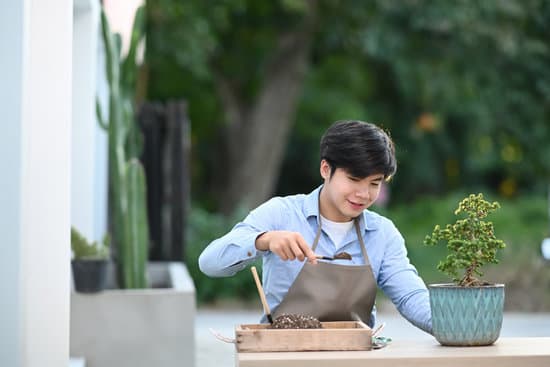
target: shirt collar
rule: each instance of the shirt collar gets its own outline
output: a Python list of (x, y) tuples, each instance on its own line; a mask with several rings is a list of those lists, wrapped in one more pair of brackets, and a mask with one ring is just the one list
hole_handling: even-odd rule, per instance
[(304, 212), (307, 218), (314, 216), (316, 219), (319, 213), (319, 202), (318, 200), (320, 191), (322, 187), (322, 185), (318, 187), (306, 196), (306, 198), (304, 202)]
[[(304, 204), (304, 212), (307, 218), (314, 217), (316, 218), (317, 223), (319, 223), (319, 217), (318, 219), (319, 209), (319, 194), (321, 189), (323, 185), (321, 185), (307, 195)], [(368, 210), (364, 210), (359, 219), (360, 231), (367, 231), (376, 230), (378, 227), (378, 221), (376, 217)]]

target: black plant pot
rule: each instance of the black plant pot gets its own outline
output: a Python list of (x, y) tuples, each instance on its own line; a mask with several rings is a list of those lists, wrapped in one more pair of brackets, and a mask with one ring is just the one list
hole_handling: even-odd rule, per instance
[(74, 284), (77, 292), (88, 293), (93, 293), (101, 291), (106, 288), (107, 268), (108, 260), (90, 260), (72, 260), (71, 265), (72, 265)]

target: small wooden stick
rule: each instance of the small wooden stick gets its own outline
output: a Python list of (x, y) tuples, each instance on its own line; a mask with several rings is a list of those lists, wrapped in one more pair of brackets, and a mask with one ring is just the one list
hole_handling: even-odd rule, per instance
[(273, 320), (271, 314), (270, 309), (266, 300), (262, 285), (258, 276), (257, 271), (255, 266), (251, 266), (251, 271), (253, 275), (261, 300), (264, 310), (265, 313), (268, 320), (271, 324), (273, 324)]

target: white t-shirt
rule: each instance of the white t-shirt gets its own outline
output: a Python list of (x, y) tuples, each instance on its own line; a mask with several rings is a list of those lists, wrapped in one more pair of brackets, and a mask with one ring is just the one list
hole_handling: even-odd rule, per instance
[(339, 248), (345, 238), (347, 234), (354, 224), (353, 220), (346, 222), (335, 222), (328, 219), (321, 215), (321, 220), (322, 228), (332, 241), (334, 242), (335, 248)]

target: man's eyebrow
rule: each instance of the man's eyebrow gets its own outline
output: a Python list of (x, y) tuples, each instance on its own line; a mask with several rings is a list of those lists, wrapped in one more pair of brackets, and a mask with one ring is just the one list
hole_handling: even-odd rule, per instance
[[(362, 177), (354, 175), (348, 172), (346, 172), (347, 176), (353, 178), (360, 180), (365, 179), (369, 177), (374, 176), (372, 175)], [(372, 179), (372, 181), (383, 181), (385, 178), (383, 174), (380, 174), (380, 176), (378, 176)]]

